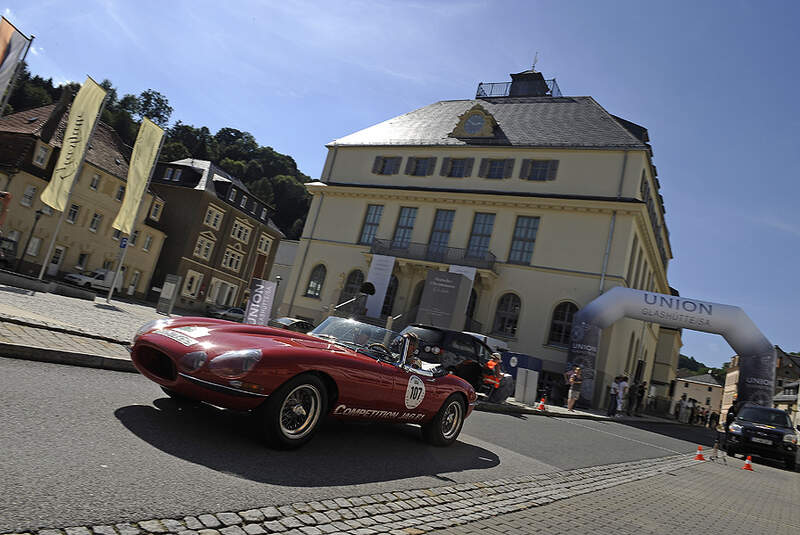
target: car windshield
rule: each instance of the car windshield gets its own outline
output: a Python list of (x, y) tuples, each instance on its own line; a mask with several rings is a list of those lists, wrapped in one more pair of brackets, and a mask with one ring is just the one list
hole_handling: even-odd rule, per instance
[(339, 344), (374, 358), (390, 362), (399, 362), (402, 351), (402, 339), (399, 333), (380, 327), (363, 323), (352, 319), (330, 316), (307, 334), (334, 341)]
[(764, 408), (748, 407), (744, 407), (737, 415), (738, 419), (754, 423), (790, 428), (792, 427), (788, 417), (784, 411), (772, 410)]

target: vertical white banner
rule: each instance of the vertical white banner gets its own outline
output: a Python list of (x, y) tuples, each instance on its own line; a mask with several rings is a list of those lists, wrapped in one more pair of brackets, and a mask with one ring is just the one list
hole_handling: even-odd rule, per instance
[(395, 257), (375, 254), (373, 256), (369, 271), (366, 280), (374, 285), (375, 289), (375, 294), (368, 296), (366, 305), (367, 307), (367, 315), (375, 318), (379, 318), (395, 262)]
[[(473, 267), (458, 265), (450, 265), (448, 271), (451, 273), (456, 273), (462, 275), (470, 280), (470, 289), (472, 289), (472, 285), (474, 285), (475, 278), (477, 273), (477, 268)], [(464, 310), (465, 312), (469, 306), (469, 298)]]

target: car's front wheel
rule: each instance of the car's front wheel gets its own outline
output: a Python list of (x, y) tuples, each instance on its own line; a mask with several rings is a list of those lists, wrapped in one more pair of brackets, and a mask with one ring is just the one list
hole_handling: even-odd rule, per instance
[(441, 408), (430, 422), (422, 425), (422, 433), (425, 440), (435, 446), (448, 446), (456, 440), (460, 432), (464, 422), (466, 411), (464, 403), (461, 397), (457, 394), (452, 394), (445, 401)]
[(311, 439), (324, 418), (327, 405), (327, 392), (323, 382), (316, 376), (309, 373), (293, 378), (275, 391), (259, 409), (257, 416), (261, 421), (262, 435), (270, 445), (283, 449), (292, 449), (300, 447)]
[(794, 457), (789, 457), (785, 458), (785, 467), (787, 470), (794, 471), (796, 467), (796, 458)]

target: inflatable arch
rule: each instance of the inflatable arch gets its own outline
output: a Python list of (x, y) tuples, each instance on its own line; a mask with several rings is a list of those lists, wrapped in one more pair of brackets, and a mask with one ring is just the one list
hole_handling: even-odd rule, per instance
[(738, 399), (772, 407), (775, 381), (776, 353), (775, 348), (742, 310), (738, 307), (620, 287), (615, 287), (592, 301), (574, 315), (567, 363), (571, 366), (580, 365), (584, 372), (581, 394), (581, 402), (590, 404), (594, 394), (595, 361), (598, 349), (601, 331), (619, 319), (625, 317), (659, 324), (663, 326), (678, 329), (689, 329), (722, 335), (739, 356), (740, 372), (738, 386)]

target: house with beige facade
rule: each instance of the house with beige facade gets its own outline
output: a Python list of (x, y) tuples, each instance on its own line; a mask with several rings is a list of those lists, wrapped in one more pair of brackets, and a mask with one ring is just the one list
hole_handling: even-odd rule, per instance
[[(387, 284), (380, 288), (382, 305), (372, 319), (384, 321), (391, 317), (395, 328), (417, 321), (428, 272), (456, 270), (472, 274), (464, 329), (504, 340), (512, 351), (539, 357), (544, 362), (543, 379), (547, 384), (562, 384), (573, 315), (581, 307), (612, 287), (621, 286), (671, 294), (666, 268), (672, 256), (657, 172), (646, 128), (608, 112), (590, 96), (562, 96), (554, 80), (545, 80), (541, 73), (531, 70), (511, 75), (512, 82), (480, 85), (474, 99), (439, 101), (330, 142), (321, 180), (306, 185), (313, 198), (279, 314), (321, 320), (335, 306), (353, 297), (368, 278), (374, 258), (393, 259)], [(594, 406), (602, 404), (612, 378), (621, 373), (656, 386), (655, 395), (667, 398), (680, 347), (680, 332), (637, 320), (622, 319), (604, 331), (598, 355)]]
[[(786, 385), (794, 382), (800, 380), (800, 356), (786, 353), (779, 346), (775, 346), (776, 353), (777, 357), (776, 362), (775, 395), (780, 395)], [(737, 396), (739, 375), (739, 356), (735, 355), (731, 359), (725, 379), (722, 403), (722, 409), (724, 415), (728, 410)]]
[(679, 378), (675, 380), (675, 386), (673, 390), (672, 401), (670, 409), (671, 413), (675, 411), (675, 406), (681, 399), (690, 400), (694, 400), (698, 408), (705, 409), (720, 414), (722, 401), (723, 387), (714, 377), (709, 374), (704, 374), (695, 376)]
[[(232, 307), (244, 305), (252, 278), (265, 279), (270, 272), (279, 241), (284, 236), (269, 217), (274, 209), (251, 193), (243, 182), (206, 160), (186, 159), (167, 163), (161, 163), (157, 166), (151, 183), (153, 190), (171, 206), (180, 208), (163, 215), (160, 224), (169, 237), (155, 270), (154, 288), (159, 289), (168, 274), (181, 276), (181, 287), (176, 303), (176, 307), (201, 313), (212, 307)], [(158, 294), (155, 289), (150, 298), (156, 298)]]
[[(37, 276), (43, 263), (47, 263), (46, 276), (59, 279), (67, 273), (87, 271), (101, 268), (116, 270), (122, 235), (111, 226), (121, 206), (125, 192), (130, 152), (110, 126), (99, 122), (91, 139), (80, 175), (76, 180), (65, 216), (49, 258), (44, 258), (61, 214), (40, 202), (40, 195), (49, 182), (61, 147), (69, 108), (58, 103), (12, 114), (0, 119), (0, 190), (10, 192), (12, 196), (2, 230), (3, 237), (16, 241), (18, 258), (16, 268), (23, 273)], [(146, 295), (166, 234), (158, 225), (159, 219), (166, 211), (164, 200), (147, 190), (136, 220), (133, 233), (128, 237), (128, 248), (122, 268), (122, 293), (142, 299)]]

